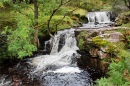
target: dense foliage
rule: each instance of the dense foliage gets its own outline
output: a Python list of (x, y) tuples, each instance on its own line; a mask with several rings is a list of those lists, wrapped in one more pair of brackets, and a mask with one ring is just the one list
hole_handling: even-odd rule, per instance
[[(9, 33), (8, 33), (3, 34), (7, 36), (7, 41), (6, 41), (4, 46), (1, 43), (2, 47), (1, 49), (4, 53), (12, 53), (8, 56), (10, 57), (15, 56), (13, 57), (23, 58), (23, 57), (32, 55), (35, 50), (36, 52), (36, 46), (34, 46), (36, 40), (36, 42), (38, 42), (38, 29), (40, 29), (40, 34), (39, 34), (40, 36), (44, 36), (44, 34), (48, 34), (51, 32), (55, 32), (58, 28), (58, 30), (65, 28), (69, 28), (72, 26), (73, 22), (71, 18), (64, 14), (69, 13), (68, 9), (64, 11), (64, 7), (61, 6), (70, 2), (66, 0), (63, 1), (59, 0), (54, 1), (56, 0), (51, 1), (51, 5), (50, 3), (50, 0), (46, 0), (44, 4), (43, 2), (45, 1), (41, 0), (37, 0), (39, 1), (35, 3), (40, 5), (36, 6), (34, 2), (29, 3), (27, 2), (16, 0), (17, 1), (6, 0), (2, 0), (0, 7), (3, 12), (2, 13), (0, 16), (2, 18), (1, 21), (0, 25), (2, 26), (1, 29), (2, 31), (4, 27), (8, 26), (8, 29), (7, 29), (3, 32), (8, 32), (7, 30), (13, 30)], [(12, 16), (11, 18), (8, 14), (9, 11)], [(0, 57), (4, 58), (2, 53)], [(53, 11), (56, 10), (56, 12)], [(4, 21), (5, 23), (2, 22)], [(5, 47), (6, 45), (6, 48), (3, 47)], [(3, 16), (4, 14), (4, 18)], [(49, 33), (48, 32), (49, 29)], [(40, 35), (41, 33), (42, 35)], [(5, 55), (7, 54), (3, 54)]]
[(112, 61), (112, 62), (109, 67), (109, 72), (107, 74), (109, 75), (108, 78), (102, 78), (99, 80), (97, 80), (98, 86), (116, 86), (114, 85), (119, 86), (129, 86), (130, 84), (130, 73), (129, 75), (130, 67), (129, 63), (130, 61), (130, 56), (129, 51), (122, 50), (118, 55), (119, 57), (120, 55), (120, 59), (118, 56), (118, 59)]
[(118, 52), (115, 52), (115, 54), (111, 60), (110, 60), (111, 62), (108, 69), (110, 70), (107, 72), (107, 77), (102, 78), (98, 80), (97, 81), (97, 85), (100, 86), (129, 86), (130, 84), (130, 73), (129, 75), (130, 68), (130, 64), (129, 66), (130, 60), (130, 53), (129, 53), (130, 51), (128, 50), (129, 46), (129, 41), (128, 41), (130, 38), (128, 34), (129, 34), (129, 29), (121, 31), (123, 34), (122, 42), (123, 40), (123, 42), (116, 43), (116, 46), (118, 46), (118, 48), (114, 48), (114, 50), (118, 49)]
[(8, 50), (11, 54), (12, 56), (16, 56), (17, 58), (17, 55), (19, 59), (20, 58), (27, 56), (31, 56), (33, 51), (36, 51), (37, 50), (36, 46), (33, 45), (32, 42), (33, 37), (32, 32), (33, 34), (33, 29), (27, 26), (27, 24), (30, 22), (28, 21), (23, 21), (19, 22), (17, 27), (15, 31), (12, 32), (10, 36), (9, 35), (7, 41), (8, 39)]

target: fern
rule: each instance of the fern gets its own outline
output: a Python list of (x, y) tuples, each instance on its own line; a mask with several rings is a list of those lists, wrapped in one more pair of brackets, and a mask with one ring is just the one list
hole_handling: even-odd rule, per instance
[(119, 50), (121, 51), (117, 54), (117, 58), (118, 56), (121, 60), (117, 62), (116, 63), (114, 59), (109, 66), (109, 72), (107, 74), (110, 76), (107, 78), (102, 78), (99, 80), (97, 80), (97, 82), (98, 86), (130, 86), (130, 73), (129, 75), (130, 67), (129, 63), (130, 61), (130, 56), (129, 51), (123, 50)]

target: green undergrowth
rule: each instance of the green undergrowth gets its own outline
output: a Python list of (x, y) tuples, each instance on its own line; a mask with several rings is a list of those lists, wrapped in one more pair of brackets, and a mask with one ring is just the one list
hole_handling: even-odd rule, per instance
[(81, 50), (85, 49), (84, 48), (84, 40), (85, 32), (81, 32), (80, 35), (78, 35), (77, 39), (78, 37), (78, 46), (80, 49)]
[[(130, 86), (130, 63), (129, 65), (130, 61), (130, 52), (129, 48), (130, 42), (130, 33), (129, 29), (121, 29), (117, 30), (114, 30), (115, 33), (115, 31), (123, 33), (122, 34), (121, 41), (116, 43), (110, 42), (97, 35), (96, 33), (92, 35), (88, 34), (90, 33), (84, 32), (80, 32), (76, 33), (78, 34), (77, 38), (78, 42), (78, 47), (79, 45), (80, 50), (87, 51), (85, 50), (89, 51), (89, 48), (90, 46), (90, 49), (95, 48), (101, 49), (105, 53), (109, 54), (108, 57), (104, 58), (102, 61), (106, 63), (106, 62), (111, 64), (109, 65), (108, 70), (108, 72), (107, 70), (106, 76), (96, 80), (96, 86)], [(107, 33), (112, 33), (113, 31), (106, 31), (108, 32), (104, 32)], [(92, 40), (89, 39), (89, 37), (91, 38), (92, 36)], [(103, 50), (104, 48), (106, 50)], [(89, 46), (87, 46), (88, 44)]]
[(109, 71), (108, 71), (106, 75), (107, 75), (107, 76), (97, 80), (97, 82), (96, 80), (97, 86), (129, 86), (130, 84), (130, 64), (129, 66), (130, 60), (130, 51), (125, 48), (125, 43), (121, 42), (117, 43), (116, 44), (117, 48), (115, 48), (115, 50), (118, 49), (118, 53), (117, 51), (116, 54), (110, 59), (108, 60), (111, 62), (108, 68)]
[(3, 5), (1, 1), (0, 3), (0, 7), (3, 7)]
[(112, 60), (112, 62), (110, 64), (108, 69), (110, 70), (107, 72), (108, 77), (105, 77), (97, 80), (97, 86), (129, 86), (130, 84), (130, 73), (129, 75), (130, 69), (130, 64), (129, 66), (130, 60), (130, 52), (126, 50), (122, 50), (117, 54), (118, 58), (117, 56), (118, 59)]
[(124, 24), (123, 23), (121, 27), (130, 27), (130, 21), (129, 23)]
[[(109, 62), (110, 62), (110, 64), (108, 68), (108, 71), (105, 77), (103, 77), (100, 79), (96, 80), (97, 86), (130, 86), (130, 64), (129, 66), (130, 60), (130, 53), (129, 49), (130, 41), (130, 31), (129, 29), (125, 29), (127, 30), (120, 28), (122, 29), (114, 30), (114, 31), (121, 32), (122, 34), (121, 41), (116, 43), (113, 43), (106, 40), (103, 40), (101, 37), (97, 36), (93, 38), (93, 43), (99, 48), (103, 47), (107, 50), (105, 51), (111, 55), (111, 56), (111, 58), (107, 58), (102, 61)], [(112, 31), (107, 31), (107, 33), (111, 33)], [(112, 55), (110, 54), (114, 54)]]
[(77, 9), (72, 13), (75, 14), (80, 14), (80, 16), (84, 16), (82, 15), (86, 16), (87, 10), (79, 8)]

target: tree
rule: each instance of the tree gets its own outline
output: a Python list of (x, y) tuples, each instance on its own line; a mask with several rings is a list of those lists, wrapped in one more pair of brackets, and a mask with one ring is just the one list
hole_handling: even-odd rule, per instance
[[(38, 0), (33, 0), (34, 10), (34, 19), (35, 23), (34, 26), (38, 26)], [(40, 46), (38, 36), (38, 27), (35, 27), (37, 28), (33, 28), (35, 29), (34, 36), (34, 44), (39, 47)]]
[[(48, 11), (48, 12), (49, 13), (45, 12), (46, 13), (50, 15), (49, 20), (48, 18), (47, 25), (49, 26), (47, 26), (49, 34), (51, 35), (50, 32), (51, 32), (50, 29), (50, 22), (55, 13), (60, 9), (60, 7), (66, 4), (71, 1), (73, 0), (53, 0), (55, 1), (45, 0), (46, 1), (42, 0), (24, 0), (26, 1), (20, 0), (13, 0), (13, 4), (14, 2), (17, 10), (18, 11), (20, 12), (20, 13), (25, 15), (29, 17), (28, 14), (21, 12), (21, 10), (23, 8), (20, 7), (23, 7), (23, 4), (24, 3), (25, 6), (25, 2), (26, 4), (25, 8), (26, 6), (28, 9), (29, 6), (26, 5), (30, 5), (27, 3), (29, 2), (30, 3), (31, 2), (32, 3), (34, 8), (31, 8), (33, 12), (34, 19), (32, 19), (33, 25), (34, 30), (35, 28), (34, 35), (34, 43), (38, 48), (40, 44), (39, 45), (38, 32), (39, 24), (38, 23), (39, 9), (49, 10)], [(22, 5), (21, 2), (23, 2)], [(51, 5), (50, 3), (51, 1)], [(41, 6), (42, 4), (42, 8)], [(21, 8), (20, 10), (19, 8)], [(53, 7), (55, 8), (52, 8)]]
[[(45, 24), (46, 24), (48, 33), (49, 34), (52, 36), (54, 36), (51, 33), (52, 28), (51, 26), (51, 22), (54, 16), (57, 15), (58, 17), (58, 14), (60, 11), (64, 13), (60, 13), (64, 16), (58, 21), (56, 21), (56, 25), (54, 27), (56, 26), (56, 30), (58, 26), (64, 20), (65, 16), (66, 16), (71, 13), (78, 8), (75, 8), (72, 10), (65, 12), (61, 11), (63, 6), (67, 6), (70, 2), (76, 1), (74, 0), (41, 0), (11, 0), (13, 1), (8, 0), (4, 0), (2, 1), (6, 1), (6, 3), (9, 3), (14, 9), (18, 18), (18, 20), (17, 29), (11, 33), (12, 34), (8, 36), (8, 49), (11, 53), (12, 51), (13, 56), (18, 56), (19, 58), (23, 58), (23, 57), (32, 55), (32, 52), (36, 50), (36, 49), (32, 44), (32, 33), (34, 30), (33, 37), (33, 44), (37, 47), (39, 47), (40, 44), (39, 43), (38, 34), (39, 28)], [(43, 17), (44, 17), (46, 16), (48, 17), (47, 21), (43, 22), (44, 21)], [(19, 13), (23, 15), (21, 15), (17, 14)], [(80, 1), (85, 2), (84, 0), (82, 1), (82, 0)], [(28, 54), (26, 53), (27, 51), (28, 53)], [(20, 17), (21, 16), (23, 17)]]

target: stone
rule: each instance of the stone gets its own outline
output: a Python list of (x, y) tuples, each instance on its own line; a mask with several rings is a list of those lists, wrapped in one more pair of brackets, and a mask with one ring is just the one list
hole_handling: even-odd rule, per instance
[(129, 10), (128, 12), (124, 12), (118, 15), (118, 16), (115, 20), (115, 25), (117, 26), (121, 26), (123, 24), (129, 23), (130, 21), (130, 15)]
[(104, 59), (109, 57), (109, 54), (107, 53), (102, 52), (104, 51), (98, 51), (98, 53), (97, 53), (100, 59)]
[(119, 42), (122, 36), (123, 35), (119, 32), (112, 32), (114, 33), (110, 33), (110, 39), (109, 37), (108, 41), (113, 42)]
[(93, 57), (97, 57), (98, 56), (97, 52), (98, 54), (98, 49), (96, 48), (92, 48), (89, 53), (91, 53), (89, 54)]

